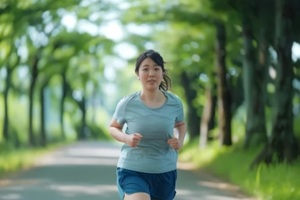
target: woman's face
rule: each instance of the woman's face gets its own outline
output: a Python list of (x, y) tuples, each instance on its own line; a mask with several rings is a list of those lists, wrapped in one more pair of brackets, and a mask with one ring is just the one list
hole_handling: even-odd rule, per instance
[(159, 85), (160, 85), (163, 79), (163, 71), (161, 66), (160, 66), (151, 59), (152, 58), (147, 57), (147, 58), (143, 60), (143, 61), (139, 67), (138, 74), (137, 74), (142, 84), (144, 90), (154, 90), (159, 89)]

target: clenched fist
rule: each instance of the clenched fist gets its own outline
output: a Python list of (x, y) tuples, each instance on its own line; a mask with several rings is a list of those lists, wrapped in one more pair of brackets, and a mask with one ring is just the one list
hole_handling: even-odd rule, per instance
[(179, 150), (182, 146), (182, 145), (178, 139), (179, 138), (174, 138), (176, 137), (172, 138), (168, 140), (168, 145), (169, 143), (170, 147), (176, 150)]
[(124, 143), (130, 146), (131, 147), (137, 147), (141, 140), (143, 136), (141, 134), (137, 133), (132, 133), (134, 134), (127, 135), (126, 133)]

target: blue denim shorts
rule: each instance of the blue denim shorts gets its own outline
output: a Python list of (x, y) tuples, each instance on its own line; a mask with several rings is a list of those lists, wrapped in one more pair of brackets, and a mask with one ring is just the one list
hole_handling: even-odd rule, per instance
[(131, 194), (139, 192), (148, 193), (152, 200), (173, 200), (176, 194), (175, 190), (177, 177), (177, 169), (169, 172), (156, 174), (139, 172), (134, 171), (121, 168), (117, 168), (117, 182), (119, 193), (120, 199), (123, 200), (125, 194)]

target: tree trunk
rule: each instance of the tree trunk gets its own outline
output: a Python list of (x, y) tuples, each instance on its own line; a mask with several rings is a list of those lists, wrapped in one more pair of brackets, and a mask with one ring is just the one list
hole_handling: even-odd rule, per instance
[(291, 0), (276, 0), (276, 35), (275, 46), (278, 57), (277, 76), (276, 83), (275, 111), (275, 115), (272, 133), (271, 144), (279, 161), (287, 161), (289, 162), (293, 160), (299, 155), (298, 148), (298, 143), (293, 130), (293, 102), (292, 100), (294, 95), (293, 90), (292, 84), (294, 77), (292, 61), (291, 56), (291, 50), (293, 42), (293, 31), (291, 26), (293, 22), (292, 16), (292, 12), (293, 8)]
[(7, 68), (6, 83), (3, 95), (4, 99), (4, 111), (3, 128), (3, 138), (5, 141), (9, 141), (10, 138), (9, 133), (9, 122), (8, 105), (8, 97), (11, 81), (11, 77), (12, 71), (8, 65)]
[(200, 128), (200, 123), (199, 125), (200, 119), (199, 115), (198, 117), (197, 109), (193, 106), (193, 102), (195, 99), (197, 94), (196, 90), (195, 90), (191, 87), (190, 83), (195, 82), (191, 79), (197, 78), (195, 77), (190, 78), (186, 72), (182, 72), (181, 75), (181, 81), (182, 85), (184, 88), (187, 104), (187, 128), (190, 138), (191, 141), (197, 137), (199, 136)]
[(34, 57), (33, 63), (31, 71), (31, 79), (29, 91), (29, 130), (28, 134), (29, 144), (30, 146), (34, 146), (36, 142), (35, 139), (33, 129), (33, 111), (34, 93), (36, 82), (38, 75), (38, 71), (39, 55), (39, 49), (36, 53), (36, 54)]
[(216, 53), (217, 61), (216, 65), (217, 81), (218, 106), (219, 122), (218, 121), (219, 129), (219, 133), (220, 141), (222, 145), (228, 146), (232, 145), (231, 130), (231, 111), (230, 107), (231, 103), (229, 86), (228, 82), (226, 78), (227, 75), (225, 62), (226, 54), (226, 50), (225, 46), (226, 42), (226, 34), (224, 25), (220, 22), (216, 22)]
[(81, 105), (82, 104), (81, 108), (82, 114), (82, 121), (81, 128), (82, 126), (81, 136), (82, 134), (81, 138), (86, 139), (89, 137), (88, 132), (88, 127), (86, 123), (86, 101), (85, 97), (83, 97), (82, 101)]
[[(11, 64), (8, 60), (6, 68), (7, 72), (5, 83), (4, 94), (3, 92), (4, 104), (4, 109), (3, 128), (3, 138), (5, 141), (9, 141), (11, 138), (9, 132), (10, 123), (9, 118), (9, 111), (8, 113), (9, 105), (8, 107), (9, 102), (8, 97), (9, 99), (9, 91), (11, 87), (11, 80), (13, 72), (16, 68), (20, 61), (20, 56), (17, 56), (17, 58), (15, 61), (15, 63)], [(11, 53), (8, 55), (12, 56), (12, 54)], [(11, 52), (14, 51), (11, 48)], [(14, 142), (18, 143), (18, 141), (16, 141)], [(17, 136), (16, 137), (17, 139)]]
[(199, 147), (202, 148), (203, 148), (206, 146), (209, 139), (209, 130), (211, 130), (215, 125), (215, 120), (216, 106), (217, 98), (215, 94), (215, 88), (214, 86), (212, 87), (207, 87), (205, 92), (206, 100), (204, 107), (202, 116), (201, 120), (200, 135)]
[(45, 89), (47, 85), (47, 83), (43, 84), (40, 90), (40, 113), (41, 117), (40, 121), (41, 125), (40, 140), (41, 146), (45, 147), (47, 146), (47, 142), (46, 125), (46, 113), (45, 108), (46, 104), (45, 99)]
[(62, 96), (60, 104), (60, 120), (62, 139), (64, 140), (66, 139), (65, 128), (64, 130), (65, 125), (64, 118), (65, 102), (65, 100), (67, 96), (69, 90), (68, 89), (68, 85), (66, 75), (66, 69), (64, 69), (62, 73)]
[(293, 132), (293, 115), (292, 111), (293, 103), (292, 101), (293, 97), (293, 91), (292, 82), (294, 78), (293, 67), (291, 57), (291, 50), (293, 42), (292, 25), (293, 21), (291, 16), (293, 9), (291, 0), (276, 0), (276, 27), (275, 48), (277, 53), (278, 59), (277, 72), (275, 85), (276, 87), (276, 92), (274, 100), (274, 117), (272, 131), (270, 141), (258, 155), (250, 166), (253, 167), (261, 162), (271, 163), (272, 162), (291, 162), (299, 156), (299, 149), (298, 142)]
[(243, 23), (243, 31), (244, 53), (245, 51), (243, 66), (243, 71), (244, 91), (246, 110), (247, 117), (246, 118), (246, 130), (244, 146), (246, 148), (266, 143), (267, 139), (265, 122), (264, 99), (264, 93), (265, 84), (264, 77), (265, 73), (264, 73), (263, 69), (266, 65), (259, 65), (257, 61), (257, 51), (253, 45), (253, 34), (250, 22), (246, 16), (244, 16)]
[(86, 101), (84, 95), (80, 101), (79, 101), (75, 99), (74, 99), (82, 113), (81, 122), (80, 126), (79, 131), (77, 134), (77, 139), (80, 140), (88, 138), (88, 133), (86, 121)]

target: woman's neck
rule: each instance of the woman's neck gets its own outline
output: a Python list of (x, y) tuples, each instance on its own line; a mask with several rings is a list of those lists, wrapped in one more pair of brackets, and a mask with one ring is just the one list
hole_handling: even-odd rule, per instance
[(158, 96), (159, 97), (161, 93), (161, 92), (160, 90), (148, 91), (142, 90), (141, 92), (141, 96), (145, 99), (149, 100), (153, 101), (151, 100), (156, 100)]
[(147, 105), (151, 107), (158, 107), (165, 103), (166, 98), (162, 91), (158, 90), (154, 90), (156, 91), (142, 91), (141, 94), (141, 98), (143, 102)]

